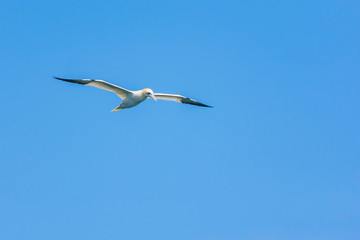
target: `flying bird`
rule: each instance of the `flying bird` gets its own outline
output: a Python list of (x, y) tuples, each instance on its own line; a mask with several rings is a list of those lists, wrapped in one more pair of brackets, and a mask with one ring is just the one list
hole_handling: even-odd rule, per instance
[(213, 107), (180, 95), (160, 93), (154, 93), (152, 89), (148, 88), (136, 91), (131, 91), (113, 84), (107, 82), (102, 80), (88, 79), (69, 79), (54, 77), (56, 79), (64, 81), (78, 84), (91, 86), (105, 90), (113, 92), (123, 100), (120, 105), (111, 111), (117, 111), (128, 108), (134, 107), (148, 98), (151, 98), (156, 101), (158, 99), (177, 102), (185, 104), (189, 104), (204, 107)]

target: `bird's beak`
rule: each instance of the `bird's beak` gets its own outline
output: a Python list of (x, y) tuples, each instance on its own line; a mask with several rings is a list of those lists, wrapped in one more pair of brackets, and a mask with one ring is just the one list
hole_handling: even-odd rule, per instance
[(157, 101), (156, 97), (152, 94), (150, 94), (150, 97), (155, 101)]

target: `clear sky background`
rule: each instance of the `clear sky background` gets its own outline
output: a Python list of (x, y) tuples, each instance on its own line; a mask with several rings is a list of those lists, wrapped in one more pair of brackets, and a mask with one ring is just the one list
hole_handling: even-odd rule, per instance
[[(360, 74), (360, 1), (354, 1), (124, 1), (25, 1), (1, 0), (0, 5), (0, 67), (0, 108), (0, 240), (101, 239), (155, 240), (317, 239), (360, 239), (360, 112), (359, 108)], [(121, 103), (117, 95), (97, 89), (54, 80), (51, 76), (102, 79), (133, 90), (149, 87), (155, 91), (182, 94), (216, 107), (210, 109), (151, 99), (134, 108), (117, 112), (109, 112)]]

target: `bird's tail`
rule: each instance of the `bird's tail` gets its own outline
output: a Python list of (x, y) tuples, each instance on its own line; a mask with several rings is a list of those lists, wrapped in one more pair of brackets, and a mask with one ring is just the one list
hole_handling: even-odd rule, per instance
[(122, 110), (122, 107), (121, 109), (119, 105), (118, 107), (114, 108), (111, 112)]

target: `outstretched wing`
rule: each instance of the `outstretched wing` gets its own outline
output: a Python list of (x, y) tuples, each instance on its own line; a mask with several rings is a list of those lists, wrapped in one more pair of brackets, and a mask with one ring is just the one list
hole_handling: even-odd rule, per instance
[(117, 94), (121, 99), (125, 99), (129, 93), (131, 93), (132, 92), (128, 90), (120, 87), (116, 85), (106, 82), (102, 80), (86, 79), (69, 79), (54, 77), (56, 79), (68, 82), (84, 85), (87, 85), (95, 87), (101, 89), (113, 92)]
[(205, 104), (204, 104), (192, 99), (179, 95), (172, 94), (156, 93), (153, 95), (158, 99), (170, 101), (173, 101), (185, 104), (189, 104), (204, 107), (213, 107)]

